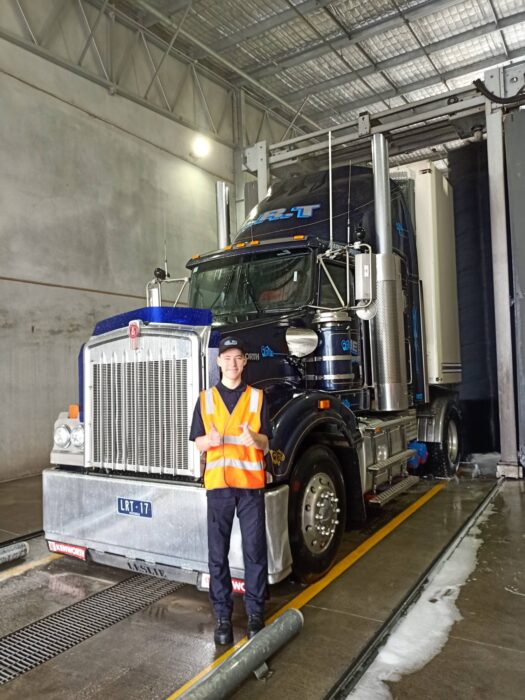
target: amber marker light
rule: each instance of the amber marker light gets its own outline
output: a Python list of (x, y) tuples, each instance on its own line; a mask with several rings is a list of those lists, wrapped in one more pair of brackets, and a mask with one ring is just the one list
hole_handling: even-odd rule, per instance
[(68, 413), (68, 417), (71, 419), (77, 419), (79, 416), (79, 405), (74, 404), (70, 404), (69, 406)]
[(258, 240), (254, 240), (250, 242), (250, 245), (255, 246), (260, 244), (260, 241)]
[(194, 260), (198, 259), (200, 258), (200, 254), (196, 254), (198, 255), (193, 255), (191, 259)]
[(225, 250), (232, 250), (233, 246), (231, 244), (226, 246), (222, 249)]
[(240, 243), (238, 243), (234, 246), (237, 248), (241, 248), (246, 246), (246, 243), (242, 242)]
[(325, 410), (329, 408), (330, 408), (331, 402), (329, 399), (318, 400), (318, 408), (321, 410)]
[(304, 235), (294, 235), (293, 238), (293, 240), (303, 240), (307, 237)]

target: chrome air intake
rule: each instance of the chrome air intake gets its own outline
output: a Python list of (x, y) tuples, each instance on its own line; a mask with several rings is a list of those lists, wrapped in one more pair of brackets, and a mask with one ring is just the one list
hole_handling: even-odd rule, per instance
[(319, 311), (313, 319), (319, 336), (319, 344), (315, 352), (304, 360), (308, 369), (306, 377), (308, 388), (330, 391), (348, 390), (361, 384), (359, 349), (359, 328), (346, 311)]

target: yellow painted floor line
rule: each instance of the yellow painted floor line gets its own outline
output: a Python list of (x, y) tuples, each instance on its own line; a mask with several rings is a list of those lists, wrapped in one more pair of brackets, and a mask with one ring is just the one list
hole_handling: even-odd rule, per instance
[[(445, 487), (446, 483), (439, 483), (389, 522), (339, 562), (321, 579), (308, 587), (266, 620), (266, 624), (270, 624), (287, 610), (291, 608), (299, 609), (304, 606), (367, 553), (390, 534)], [(179, 697), (202, 678), (234, 653), (248, 641), (245, 637), (238, 642), (172, 694), (166, 700), (173, 700)]]
[(27, 571), (62, 557), (62, 554), (50, 553), (42, 558), (19, 565), (0, 574), (0, 581), (2, 581), (21, 574)]

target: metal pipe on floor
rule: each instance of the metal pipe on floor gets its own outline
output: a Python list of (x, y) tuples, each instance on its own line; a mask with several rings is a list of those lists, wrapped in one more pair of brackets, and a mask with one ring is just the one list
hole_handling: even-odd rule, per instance
[(29, 545), (25, 542), (21, 542), (9, 545), (4, 547), (0, 547), (0, 566), (7, 563), (26, 557), (29, 551)]
[(304, 620), (302, 613), (296, 609), (289, 609), (270, 625), (264, 628), (247, 643), (231, 656), (210, 672), (200, 681), (181, 695), (182, 700), (221, 700), (228, 697), (250, 674), (255, 672), (265, 664), (266, 660), (285, 644), (301, 630)]

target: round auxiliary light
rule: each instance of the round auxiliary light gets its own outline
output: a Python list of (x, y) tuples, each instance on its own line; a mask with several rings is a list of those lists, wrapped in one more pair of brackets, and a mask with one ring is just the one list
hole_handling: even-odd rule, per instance
[(56, 445), (60, 448), (65, 449), (70, 445), (71, 439), (71, 433), (69, 427), (66, 425), (58, 425), (54, 432), (54, 441)]
[(85, 437), (84, 426), (80, 425), (76, 427), (71, 431), (71, 443), (75, 448), (80, 449), (84, 448)]

